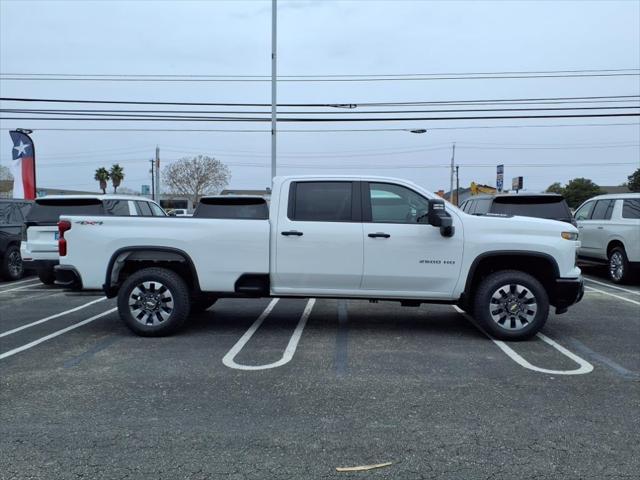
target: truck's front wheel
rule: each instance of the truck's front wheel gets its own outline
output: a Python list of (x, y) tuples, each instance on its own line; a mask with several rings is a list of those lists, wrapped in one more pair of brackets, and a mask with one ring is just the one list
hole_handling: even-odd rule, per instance
[(474, 308), (474, 316), (483, 328), (494, 337), (505, 340), (523, 340), (532, 337), (543, 327), (547, 319), (549, 311), (549, 299), (546, 291), (540, 282), (532, 276), (523, 272), (508, 270), (494, 273), (485, 278), (476, 292)]
[(172, 334), (183, 325), (190, 312), (190, 301), (188, 287), (180, 276), (170, 270), (159, 268), (148, 268), (136, 272), (126, 279), (118, 293), (118, 308), (120, 316), (127, 326), (138, 335), (147, 336), (160, 336)]

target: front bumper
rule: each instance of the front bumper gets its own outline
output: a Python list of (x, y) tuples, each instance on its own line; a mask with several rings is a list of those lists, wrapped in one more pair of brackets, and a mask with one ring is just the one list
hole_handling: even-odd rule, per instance
[(65, 287), (80, 290), (82, 289), (82, 280), (80, 275), (74, 267), (65, 265), (57, 265), (54, 267), (55, 277), (56, 283), (57, 283)]
[(556, 314), (560, 314), (566, 312), (568, 307), (580, 301), (584, 294), (584, 284), (582, 276), (581, 277), (568, 279), (562, 278), (555, 280), (555, 291), (554, 300), (552, 303), (556, 308)]

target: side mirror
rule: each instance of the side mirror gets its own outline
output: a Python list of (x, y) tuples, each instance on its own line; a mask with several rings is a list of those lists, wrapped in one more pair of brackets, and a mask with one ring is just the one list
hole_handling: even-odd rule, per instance
[(453, 221), (450, 215), (446, 210), (444, 200), (436, 199), (431, 199), (429, 202), (428, 223), (433, 226), (440, 228), (440, 232), (442, 236), (449, 237), (453, 236), (455, 229), (453, 226)]

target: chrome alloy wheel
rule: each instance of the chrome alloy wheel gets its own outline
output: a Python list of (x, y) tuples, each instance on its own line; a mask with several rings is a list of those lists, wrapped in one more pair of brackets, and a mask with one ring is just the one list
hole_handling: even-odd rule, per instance
[(624, 274), (624, 259), (621, 252), (616, 251), (611, 254), (609, 261), (609, 273), (612, 279), (619, 281), (623, 278)]
[(132, 291), (129, 297), (129, 307), (131, 315), (138, 322), (146, 326), (156, 326), (167, 320), (172, 314), (174, 307), (174, 299), (169, 289), (161, 283), (156, 281), (146, 281), (137, 285)]
[(21, 276), (23, 269), (23, 265), (21, 257), (19, 251), (15, 250), (9, 253), (8, 260), (8, 268), (10, 275), (14, 278), (18, 278)]
[(519, 284), (506, 284), (496, 289), (491, 298), (489, 307), (491, 318), (502, 328), (513, 331), (519, 330), (524, 328), (534, 320), (537, 310), (537, 304), (536, 299), (531, 290), (524, 286)]

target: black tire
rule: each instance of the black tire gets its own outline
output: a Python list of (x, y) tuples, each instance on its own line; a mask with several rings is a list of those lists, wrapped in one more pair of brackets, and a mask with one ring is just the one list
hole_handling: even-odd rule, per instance
[(483, 280), (476, 292), (474, 303), (474, 317), (484, 329), (494, 337), (499, 339), (514, 341), (523, 340), (533, 337), (544, 325), (549, 315), (549, 300), (547, 292), (540, 282), (532, 276), (520, 271), (506, 270), (491, 274)]
[(199, 313), (203, 312), (207, 310), (217, 302), (218, 297), (208, 296), (199, 296), (192, 299), (191, 304), (191, 313)]
[(54, 269), (41, 269), (43, 270), (38, 270), (37, 274), (41, 282), (46, 285), (53, 285), (55, 282), (55, 274), (53, 270)]
[(623, 284), (628, 282), (631, 276), (631, 268), (625, 251), (623, 247), (618, 246), (613, 248), (609, 253), (608, 258), (608, 268), (607, 270), (609, 279), (613, 282), (619, 284)]
[(126, 279), (119, 291), (117, 304), (120, 316), (129, 329), (140, 336), (163, 336), (172, 334), (181, 328), (189, 316), (191, 303), (188, 286), (180, 276), (171, 270), (159, 268), (148, 268), (136, 272)]
[(24, 276), (24, 267), (20, 253), (20, 248), (16, 245), (9, 245), (1, 260), (0, 269), (0, 276), (8, 280), (12, 280), (13, 281), (18, 280)]

